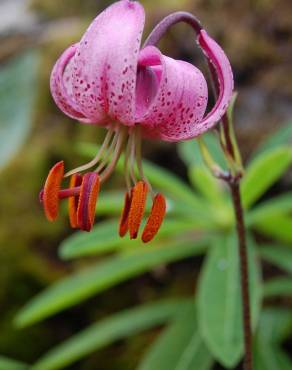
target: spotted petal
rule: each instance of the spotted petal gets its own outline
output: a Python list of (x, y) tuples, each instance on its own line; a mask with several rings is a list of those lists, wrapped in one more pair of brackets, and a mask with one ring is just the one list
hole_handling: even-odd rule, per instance
[(74, 60), (73, 79), (73, 93), (82, 113), (91, 120), (99, 121), (101, 115), (105, 115), (124, 124), (129, 126), (134, 124), (135, 102), (135, 94), (138, 56), (145, 17), (143, 7), (137, 2), (126, 0), (122, 0), (109, 7), (94, 20), (84, 35), (78, 46)]
[(141, 107), (141, 101), (137, 101), (137, 121), (141, 123), (144, 136), (159, 138), (166, 141), (177, 141), (197, 135), (196, 127), (202, 119), (206, 109), (208, 93), (206, 80), (200, 71), (193, 65), (164, 56), (156, 47), (149, 46), (141, 51), (139, 58), (139, 74), (143, 73), (143, 78), (138, 78), (137, 93), (144, 91), (144, 96), (149, 98), (144, 100), (144, 105)]
[(76, 52), (77, 45), (75, 44), (64, 51), (60, 57), (55, 64), (51, 74), (50, 85), (52, 95), (55, 102), (59, 108), (61, 110), (68, 116), (74, 119), (82, 121), (88, 124), (88, 121), (84, 115), (81, 112), (72, 94), (72, 70), (73, 58)]

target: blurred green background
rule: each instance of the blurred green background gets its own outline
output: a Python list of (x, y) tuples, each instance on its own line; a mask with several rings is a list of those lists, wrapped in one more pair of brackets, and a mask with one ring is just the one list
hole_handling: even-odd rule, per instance
[[(94, 16), (112, 2), (101, 0), (1, 0), (0, 8), (0, 236), (0, 354), (32, 364), (47, 350), (101, 317), (148, 300), (176, 295), (184, 296), (192, 293), (198, 277), (202, 259), (198, 257), (175, 263), (168, 267), (160, 267), (149, 273), (113, 288), (41, 323), (25, 329), (16, 329), (12, 320), (21, 307), (35, 295), (54, 282), (82, 267), (92, 263), (91, 258), (64, 263), (58, 256), (57, 249), (61, 241), (73, 232), (68, 227), (66, 212), (62, 213), (59, 221), (53, 224), (47, 222), (38, 201), (38, 193), (49, 169), (55, 162), (64, 159), (68, 169), (84, 162), (84, 157), (78, 149), (81, 142), (99, 144), (104, 130), (82, 125), (67, 118), (57, 109), (50, 96), (49, 85), (50, 72), (56, 59), (67, 45), (78, 40)], [(143, 0), (147, 18), (144, 37), (162, 17), (173, 11), (180, 10), (190, 11), (197, 16), (208, 31), (223, 47), (230, 59), (234, 70), (236, 89), (239, 95), (235, 111), (235, 127), (245, 162), (250, 159), (252, 151), (271, 134), (292, 117), (292, 1), (283, 0), (255, 0), (243, 1), (221, 0)], [(90, 370), (94, 369), (123, 370), (134, 369), (143, 353), (145, 348), (157, 334), (156, 329), (134, 338), (118, 342), (106, 349), (92, 354), (70, 369)], [(196, 48), (192, 31), (180, 25), (171, 30), (160, 45), (164, 53), (173, 57), (193, 62), (205, 69), (200, 52)], [(187, 167), (179, 156), (175, 146), (163, 143), (144, 143), (145, 157), (175, 173), (183, 181), (187, 182)], [(284, 193), (292, 187), (292, 174), (291, 169), (267, 192), (265, 199)], [(120, 189), (124, 186), (122, 176), (115, 176), (106, 185), (106, 189)], [(278, 269), (265, 262), (264, 267), (264, 278), (277, 275)], [(281, 304), (292, 310), (292, 296), (277, 300), (277, 304)], [(292, 349), (289, 340), (286, 345), (287, 350)]]

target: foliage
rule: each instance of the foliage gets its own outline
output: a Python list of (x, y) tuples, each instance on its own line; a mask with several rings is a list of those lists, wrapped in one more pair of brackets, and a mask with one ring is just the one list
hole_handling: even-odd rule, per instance
[[(121, 239), (116, 236), (116, 219), (121, 205), (115, 201), (122, 194), (103, 193), (97, 207), (97, 215), (108, 218), (96, 225), (91, 235), (77, 232), (62, 242), (59, 253), (65, 260), (99, 256), (98, 261), (58, 282), (38, 295), (19, 312), (15, 321), (18, 326), (25, 327), (49, 317), (127, 280), (151, 270), (155, 267), (197, 255), (205, 254), (202, 270), (195, 296), (188, 301), (178, 297), (171, 303), (160, 302), (148, 303), (101, 320), (60, 344), (42, 357), (32, 368), (38, 370), (48, 370), (61, 369), (93, 351), (97, 350), (119, 339), (170, 321), (168, 326), (146, 353), (139, 366), (139, 370), (157, 369), (159, 363), (159, 370), (172, 370), (211, 369), (216, 360), (227, 368), (235, 367), (243, 354), (243, 342), (241, 326), (241, 306), (238, 282), (239, 271), (237, 245), (234, 233), (234, 220), (228, 192), (222, 183), (213, 178), (205, 168), (200, 158), (197, 143), (193, 141), (179, 144), (179, 152), (188, 169), (190, 186), (166, 170), (145, 161), (145, 172), (155, 187), (167, 195), (169, 212), (163, 228), (151, 246), (144, 246), (138, 241), (131, 242), (127, 239)], [(273, 137), (258, 151), (247, 167), (242, 189), (247, 221), (250, 266), (253, 328), (257, 335), (255, 354), (257, 370), (273, 370), (291, 368), (291, 361), (279, 347), (283, 339), (291, 334), (291, 315), (282, 315), (280, 308), (262, 309), (262, 293), (269, 297), (291, 294), (292, 238), (288, 231), (292, 221), (292, 209), (291, 194), (286, 194), (265, 201), (264, 193), (280, 179), (292, 162), (292, 149), (287, 145), (291, 137), (280, 132), (274, 136), (277, 145), (273, 145)], [(275, 278), (263, 284), (260, 258), (286, 271), (287, 277)], [(207, 134), (205, 139), (217, 159), (219, 154), (212, 134)], [(273, 321), (280, 334), (272, 338), (265, 328)], [(92, 155), (96, 150), (95, 146), (83, 145), (81, 149), (83, 153)], [(276, 244), (258, 243), (255, 234), (267, 238)], [(268, 352), (273, 361), (266, 361), (262, 354)], [(119, 162), (118, 171), (124, 170)], [(285, 336), (281, 335), (285, 327)], [(107, 253), (105, 258), (99, 257)]]
[[(0, 75), (0, 99), (1, 103), (0, 108), (0, 169), (2, 169), (17, 152), (24, 142), (30, 129), (32, 120), (32, 111), (36, 94), (36, 89), (35, 89), (37, 73), (38, 55), (36, 52), (26, 52), (8, 63), (5, 67), (1, 68)], [(26, 92), (31, 91), (31, 93)]]

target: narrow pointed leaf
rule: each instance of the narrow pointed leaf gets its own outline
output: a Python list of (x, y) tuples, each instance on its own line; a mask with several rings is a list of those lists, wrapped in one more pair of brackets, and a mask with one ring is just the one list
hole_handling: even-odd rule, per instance
[(0, 355), (0, 370), (27, 370), (29, 369), (29, 365), (26, 364), (12, 359), (8, 358), (4, 356)]
[(292, 147), (278, 147), (263, 153), (252, 161), (248, 167), (245, 175), (242, 181), (241, 191), (244, 208), (248, 208), (254, 204), (274, 183), (278, 181), (292, 163)]
[(96, 214), (101, 215), (119, 215), (123, 206), (124, 193), (121, 191), (102, 191), (100, 195), (97, 204), (96, 210)]
[(262, 258), (269, 262), (290, 273), (292, 273), (292, 249), (290, 248), (274, 245), (270, 245), (272, 246), (262, 246), (259, 250), (259, 252)]
[(223, 182), (216, 179), (205, 166), (193, 166), (195, 165), (189, 167), (189, 177), (192, 183), (196, 188), (205, 198), (211, 202), (216, 204), (224, 202), (223, 194), (224, 190), (224, 186)]
[[(64, 259), (69, 259), (101, 254), (115, 251), (116, 250), (139, 248), (143, 246), (142, 242), (140, 240), (136, 240), (129, 242), (128, 237), (120, 238), (117, 232), (117, 220), (112, 221), (106, 221), (96, 225), (90, 233), (77, 232), (68, 238), (64, 240), (60, 246), (59, 252), (61, 257)], [(193, 221), (185, 220), (165, 220), (155, 240), (152, 244), (159, 242), (159, 240), (196, 229), (196, 225)], [(198, 224), (198, 228), (202, 227)]]
[(260, 221), (258, 221), (253, 224), (253, 228), (257, 231), (278, 241), (292, 245), (292, 215), (282, 215), (272, 214), (265, 217), (263, 216)]
[(30, 52), (19, 56), (6, 65), (0, 68), (0, 99), (1, 103), (0, 108), (0, 169), (5, 166), (8, 162), (17, 152), (26, 139), (31, 126), (32, 120), (33, 106), (36, 95), (36, 88), (37, 66), (39, 59), (38, 54), (34, 52)]
[(256, 156), (260, 155), (264, 152), (276, 148), (280, 146), (288, 145), (292, 143), (292, 121), (290, 121), (285, 124), (281, 125), (280, 128), (270, 135), (256, 151), (257, 152), (253, 155)]
[(261, 203), (257, 206), (251, 210), (249, 212), (247, 216), (247, 223), (251, 226), (258, 223), (264, 223), (267, 219), (272, 218), (278, 215), (281, 216), (286, 215), (292, 211), (292, 194), (290, 191), (279, 196), (270, 199), (266, 201)]
[(16, 325), (22, 327), (30, 325), (78, 303), (113, 286), (146, 272), (161, 264), (169, 263), (175, 261), (186, 258), (190, 256), (200, 254), (205, 250), (207, 241), (205, 240), (196, 241), (174, 242), (170, 243), (166, 246), (144, 246), (132, 252), (126, 253), (109, 258), (90, 267), (80, 272), (76, 273), (53, 285), (46, 290), (35, 297), (20, 311), (16, 318)]
[(262, 313), (260, 318), (259, 325), (257, 333), (257, 339), (273, 344), (277, 344), (278, 345), (289, 337), (292, 329), (292, 312), (289, 308), (269, 307), (264, 309)]
[[(234, 367), (240, 359), (243, 353), (243, 341), (240, 284), (238, 251), (236, 238), (233, 236), (217, 238), (208, 253), (208, 257), (204, 263), (203, 269), (199, 285), (198, 296), (198, 318), (199, 328), (209, 350), (222, 365), (228, 368)], [(259, 316), (262, 290), (259, 265), (255, 256), (252, 239), (249, 239), (249, 261), (251, 310), (253, 327), (255, 327)]]
[(256, 345), (255, 354), (254, 356), (255, 370), (290, 370), (292, 367), (292, 361), (286, 354), (283, 350), (278, 347), (272, 345), (268, 343), (261, 343), (260, 345)]
[(290, 277), (281, 277), (277, 278), (274, 278), (266, 282), (264, 286), (264, 293), (265, 297), (289, 296), (292, 296), (292, 278)]
[(77, 361), (93, 352), (111, 344), (116, 341), (138, 333), (156, 326), (167, 322), (177, 315), (191, 303), (187, 300), (175, 300), (163, 301), (156, 303), (147, 304), (133, 309), (129, 309), (102, 320), (84, 330), (52, 349), (37, 361), (31, 370), (54, 370), (61, 369)]
[(213, 359), (199, 335), (197, 326), (194, 303), (184, 312), (166, 329), (162, 333), (146, 353), (137, 370), (151, 370), (155, 369), (164, 370), (194, 370), (192, 369), (208, 370), (212, 367)]
[(261, 316), (259, 327), (255, 340), (254, 358), (255, 370), (290, 370), (292, 367), (292, 360), (284, 353), (280, 347), (281, 342), (287, 338), (291, 331), (292, 327), (292, 314), (290, 310), (270, 308), (269, 309), (265, 309)]

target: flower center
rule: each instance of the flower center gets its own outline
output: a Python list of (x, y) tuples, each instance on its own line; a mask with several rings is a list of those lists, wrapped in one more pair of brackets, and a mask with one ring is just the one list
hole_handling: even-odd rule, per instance
[[(46, 216), (50, 221), (54, 221), (58, 217), (59, 201), (68, 198), (69, 202), (69, 215), (70, 223), (72, 228), (80, 228), (81, 230), (90, 231), (94, 224), (95, 212), (95, 208), (100, 186), (113, 172), (122, 153), (124, 150), (124, 170), (127, 189), (125, 197), (125, 203), (120, 221), (119, 234), (122, 238), (129, 231), (131, 240), (137, 238), (140, 226), (142, 222), (145, 210), (148, 192), (152, 194), (153, 203), (152, 208), (144, 229), (142, 237), (143, 242), (147, 242), (153, 239), (159, 229), (165, 214), (166, 206), (164, 197), (160, 194), (155, 195), (152, 190), (151, 186), (143, 171), (141, 153), (141, 134), (139, 125), (130, 128), (114, 125), (109, 130), (102, 145), (94, 159), (88, 163), (68, 172), (64, 176), (64, 165), (63, 161), (56, 164), (49, 173), (44, 188), (40, 194), (40, 199), (43, 204)], [(69, 187), (65, 189), (61, 189), (62, 179), (70, 176), (70, 182)], [(81, 175), (80, 172), (90, 169), (96, 167), (93, 171)]]

